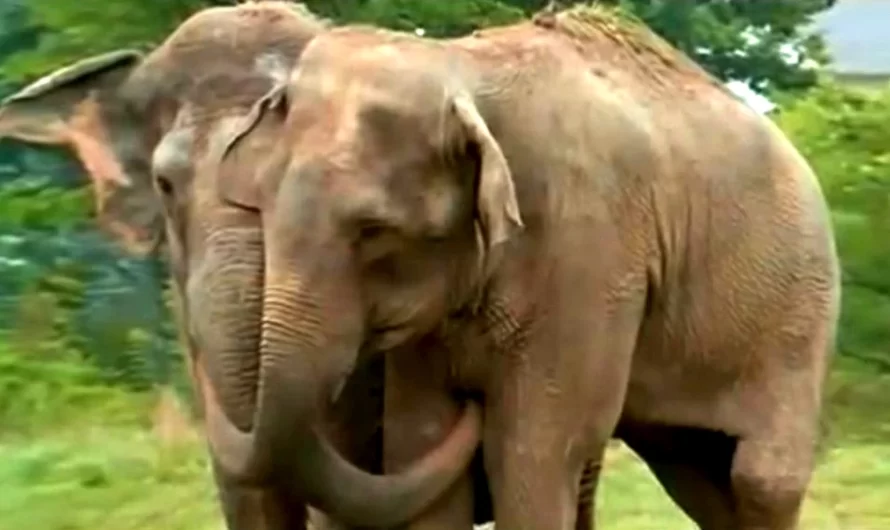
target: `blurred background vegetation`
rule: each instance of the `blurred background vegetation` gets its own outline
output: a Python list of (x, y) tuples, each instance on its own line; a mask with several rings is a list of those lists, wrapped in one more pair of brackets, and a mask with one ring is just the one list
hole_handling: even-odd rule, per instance
[[(166, 297), (166, 276), (159, 260), (129, 258), (95, 230), (85, 175), (72, 158), (54, 150), (0, 141), (0, 488), (0, 528), (86, 529), (220, 528), (202, 445), (189, 422), (187, 384)], [(844, 290), (838, 357), (831, 379), (822, 462), (806, 513), (809, 528), (884, 529), (890, 522), (890, 413), (887, 406), (890, 389), (890, 261), (890, 87), (865, 90), (840, 85), (814, 67), (828, 61), (819, 38), (801, 31), (812, 15), (826, 7), (826, 0), (710, 0), (622, 0), (613, 2), (634, 13), (724, 81), (742, 81), (779, 104), (773, 116), (815, 168), (830, 203), (843, 266)], [(0, 5), (0, 97), (53, 68), (86, 55), (125, 46), (149, 49), (198, 8), (233, 2), (204, 0), (80, 0), (4, 0)], [(341, 23), (360, 21), (406, 30), (422, 28), (427, 36), (456, 36), (484, 26), (514, 21), (542, 7), (546, 2), (530, 0), (307, 0), (311, 10)], [(605, 480), (602, 520), (604, 528), (691, 528), (631, 454), (615, 452)]]

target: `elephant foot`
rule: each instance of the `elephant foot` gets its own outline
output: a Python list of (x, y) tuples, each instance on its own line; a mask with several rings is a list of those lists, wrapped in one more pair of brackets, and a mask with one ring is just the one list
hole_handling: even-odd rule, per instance
[(719, 432), (675, 426), (624, 426), (619, 437), (645, 461), (675, 503), (703, 530), (792, 530), (796, 528), (798, 516), (809, 479), (812, 454), (811, 444), (804, 439), (798, 442), (767, 433), (745, 439), (736, 439)]

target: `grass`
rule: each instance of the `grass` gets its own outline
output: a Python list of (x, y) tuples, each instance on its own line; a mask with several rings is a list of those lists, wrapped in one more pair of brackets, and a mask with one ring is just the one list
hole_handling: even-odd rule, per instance
[[(832, 448), (824, 455), (818, 467), (803, 512), (801, 530), (883, 530), (890, 527), (890, 441), (883, 445), (875, 443)], [(608, 471), (605, 475), (598, 503), (600, 528), (606, 529), (639, 530), (669, 529), (676, 530), (696, 530), (696, 526), (674, 506), (635, 455), (622, 447), (611, 451), (607, 459)]]
[[(120, 402), (128, 397), (112, 399), (105, 397), (91, 414), (83, 414), (83, 402), (76, 419), (66, 423), (53, 413), (52, 424), (26, 434), (3, 432), (0, 437), (0, 525), (2, 529), (39, 528), (43, 530), (144, 530), (162, 528), (169, 530), (222, 530), (222, 525), (208, 472), (203, 443), (191, 430), (175, 436), (158, 435), (156, 412), (146, 406), (144, 397), (133, 398), (131, 417), (122, 416)], [(826, 433), (815, 476), (804, 510), (802, 530), (877, 530), (890, 528), (890, 411), (886, 405), (890, 390), (890, 376), (879, 376), (854, 365), (844, 366), (832, 377), (826, 419), (832, 427)], [(640, 461), (623, 447), (617, 446), (610, 450), (598, 501), (599, 530), (693, 530), (694, 526), (671, 502)], [(113, 402), (113, 414), (105, 409)]]

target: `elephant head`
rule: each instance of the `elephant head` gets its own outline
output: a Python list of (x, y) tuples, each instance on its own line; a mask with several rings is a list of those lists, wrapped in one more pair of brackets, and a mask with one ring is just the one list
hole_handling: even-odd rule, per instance
[[(448, 83), (448, 74), (436, 71), (426, 62), (400, 56), (393, 46), (364, 50), (362, 39), (344, 39), (345, 29), (319, 35), (309, 44), (288, 86), (273, 89), (221, 146), (219, 165), (203, 168), (213, 174), (221, 200), (259, 215), (263, 234), (263, 289), (232, 296), (241, 304), (255, 304), (263, 318), (257, 330), (260, 347), (260, 381), (252, 433), (246, 433), (221, 411), (207, 412), (219, 440), (228, 444), (216, 448), (227, 468), (238, 469), (259, 458), (256, 448), (268, 446), (262, 434), (270, 425), (282, 423), (281, 411), (268, 410), (283, 399), (292, 405), (287, 417), (303, 431), (312, 432), (322, 405), (354, 367), (361, 353), (404, 347), (434, 331), (453, 313), (472, 309), (501, 261), (502, 250), (523, 228), (509, 165), (476, 105), (471, 90)], [(193, 290), (207, 300), (192, 312), (232, 303), (214, 300), (205, 283), (195, 282)]]
[[(443, 493), (464, 472), (478, 444), (481, 427), (478, 409), (473, 407), (438, 450), (398, 475), (374, 476), (353, 467), (305, 422), (303, 394), (315, 385), (294, 378), (293, 360), (302, 358), (266, 344), (267, 313), (275, 315), (276, 293), (266, 287), (264, 227), (260, 213), (250, 205), (250, 186), (222, 186), (214, 171), (227, 144), (254, 104), (271, 87), (281, 84), (307, 42), (325, 28), (323, 24), (288, 2), (261, 2), (203, 10), (190, 18), (148, 56), (125, 50), (85, 59), (42, 78), (7, 99), (0, 108), (0, 136), (67, 147), (77, 154), (93, 180), (101, 223), (134, 252), (143, 253), (165, 241), (179, 307), (180, 324), (190, 352), (193, 374), (200, 388), (211, 451), (232, 479), (253, 483), (287, 480), (299, 486), (308, 499), (346, 523), (386, 527), (410, 519)], [(232, 461), (247, 439), (250, 432), (250, 458)], [(260, 151), (272, 143), (256, 133), (249, 144)], [(239, 165), (230, 157), (230, 168)]]

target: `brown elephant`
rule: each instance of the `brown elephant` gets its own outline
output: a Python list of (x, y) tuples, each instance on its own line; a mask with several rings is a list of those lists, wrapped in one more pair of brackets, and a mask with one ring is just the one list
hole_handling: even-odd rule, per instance
[[(282, 2), (266, 2), (203, 10), (188, 19), (163, 44), (146, 56), (130, 49), (87, 58), (42, 78), (5, 100), (0, 108), (0, 136), (28, 142), (62, 146), (76, 153), (92, 179), (100, 223), (133, 253), (146, 254), (163, 243), (165, 203), (160, 200), (151, 172), (162, 166), (166, 175), (189, 180), (189, 200), (174, 207), (175, 219), (191, 219), (188, 232), (177, 232), (168, 251), (172, 258), (172, 272), (181, 302), (193, 378), (206, 374), (216, 383), (202, 395), (213, 411), (220, 407), (238, 428), (229, 432), (209, 429), (211, 447), (224, 448), (248, 436), (256, 436), (254, 460), (243, 462), (238, 474), (215, 472), (229, 529), (301, 529), (305, 523), (305, 500), (311, 501), (348, 523), (383, 525), (411, 518), (462, 475), (478, 444), (480, 425), (476, 409), (469, 408), (437, 453), (397, 475), (382, 477), (360, 472), (330, 448), (314, 427), (288, 418), (303, 411), (287, 409), (289, 389), (276, 384), (275, 354), (257, 359), (259, 314), (242, 321), (256, 278), (252, 267), (263, 246), (257, 217), (216, 198), (215, 184), (191, 177), (253, 103), (274, 84), (282, 82), (307, 41), (326, 27), (298, 5)], [(380, 444), (372, 443), (380, 431), (382, 367), (379, 363), (356, 372), (347, 382), (335, 407), (324, 419), (326, 435), (349, 460), (369, 470), (380, 470)], [(192, 331), (216, 327), (213, 344), (191, 340)], [(200, 270), (187, 268), (181, 259), (185, 255), (206, 265)], [(197, 282), (208, 291), (191, 297), (187, 288)], [(301, 492), (281, 483), (300, 476)], [(205, 304), (203, 318), (195, 318), (197, 304)]]
[[(699, 67), (646, 30), (600, 9), (579, 8), (445, 42), (365, 26), (333, 28), (309, 42), (289, 83), (264, 97), (222, 150), (223, 158), (214, 171), (222, 197), (247, 213), (259, 212), (265, 248), (253, 266), (258, 281), (243, 318), (262, 316), (262, 355), (281, 354), (281, 379), (301, 387), (303, 422), (312, 421), (314, 405), (366, 352), (388, 352), (388, 360), (421, 359), (438, 369), (415, 371), (415, 385), (435, 388), (443, 378), (484, 402), (483, 455), (498, 529), (569, 529), (581, 524), (576, 506), (586, 462), (599, 461), (610, 437), (622, 438), (643, 457), (677, 504), (704, 529), (794, 529), (811, 474), (823, 381), (833, 348), (840, 295), (838, 263), (827, 207), (812, 169), (775, 125), (737, 99)], [(172, 233), (190, 227), (175, 211), (189, 184), (159, 171)], [(248, 440), (225, 448), (224, 466), (237, 468), (254, 453)], [(232, 430), (225, 415), (211, 409), (208, 422)], [(207, 281), (196, 278), (189, 292), (210, 292)], [(200, 326), (194, 336), (206, 345), (215, 342)], [(597, 479), (587, 474), (585, 489)]]

